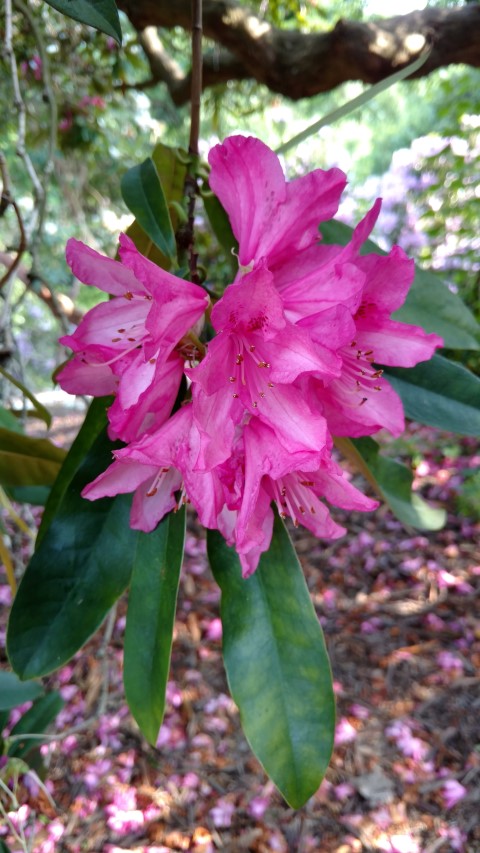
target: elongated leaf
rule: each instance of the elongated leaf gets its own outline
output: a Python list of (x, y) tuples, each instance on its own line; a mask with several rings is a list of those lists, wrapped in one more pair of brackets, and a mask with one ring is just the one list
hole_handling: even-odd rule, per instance
[(202, 197), (204, 208), (214, 233), (221, 247), (224, 249), (226, 258), (232, 267), (232, 273), (235, 275), (238, 269), (238, 261), (232, 251), (238, 253), (238, 242), (234, 236), (227, 214), (217, 197), (208, 191)]
[(90, 502), (81, 497), (80, 490), (110, 463), (112, 444), (101, 434), (73, 479), (56, 514), (28, 566), (13, 603), (8, 629), (7, 648), (12, 667), (23, 679), (47, 674), (65, 663), (95, 632), (114, 603), (128, 585), (140, 535), (129, 527), (130, 496), (122, 496)]
[(401, 397), (406, 415), (415, 421), (463, 435), (480, 436), (480, 379), (464, 367), (436, 354), (430, 361), (421, 363), (411, 369), (389, 368), (385, 371), (389, 381)]
[(38, 735), (38, 737), (29, 737), (24, 740), (16, 740), (8, 747), (8, 756), (20, 758), (25, 756), (45, 741), (43, 734), (60, 712), (65, 704), (60, 694), (55, 690), (36, 700), (32, 706), (20, 719), (10, 733), (10, 737), (20, 735)]
[(17, 417), (10, 411), (0, 406), (0, 427), (18, 433), (22, 433), (22, 427)]
[(245, 734), (255, 754), (288, 803), (295, 808), (302, 806), (320, 785), (331, 755), (334, 731), (335, 715), (330, 666), (321, 629), (296, 555), (282, 522), (277, 517), (270, 550), (262, 556), (258, 569), (247, 581), (242, 579), (238, 557), (216, 531), (208, 532), (208, 554), (213, 573), (222, 591), (223, 654), (231, 693), (238, 706)]
[[(428, 333), (434, 332), (443, 338), (445, 347), (456, 349), (480, 350), (480, 326), (473, 315), (460, 298), (448, 288), (447, 284), (437, 275), (427, 270), (423, 270), (416, 266), (414, 281), (403, 306), (393, 314), (393, 318), (399, 321), (420, 326)], [(344, 245), (351, 239), (353, 229), (341, 222), (333, 220), (321, 224), (320, 229), (324, 243)], [(361, 254), (372, 253), (387, 254), (371, 240), (366, 240)]]
[[(171, 202), (181, 203), (184, 197), (184, 190), (185, 180), (187, 173), (187, 164), (186, 160), (188, 155), (185, 150), (177, 148), (172, 148), (159, 142), (154, 148), (151, 157), (155, 165), (165, 198), (169, 206)], [(169, 209), (173, 228), (176, 232), (179, 223), (178, 219), (178, 215), (174, 207)]]
[(336, 438), (334, 443), (345, 455), (353, 461), (369, 482), (373, 485), (377, 492), (389, 505), (395, 515), (403, 524), (427, 531), (434, 531), (442, 528), (446, 519), (446, 514), (443, 509), (432, 507), (412, 490), (413, 475), (406, 467), (394, 460), (382, 456), (379, 452), (379, 446), (370, 436), (358, 439)]
[(170, 513), (160, 524), (156, 530), (140, 541), (130, 587), (124, 650), (124, 683), (126, 696), (129, 707), (142, 732), (151, 744), (155, 745), (163, 718), (165, 705), (165, 695), (169, 669), (178, 586), (183, 555), (185, 528), (185, 509), (175, 513)]
[(133, 167), (124, 174), (121, 181), (121, 190), (124, 201), (145, 233), (167, 258), (171, 261), (175, 258), (176, 252), (175, 237), (165, 195), (154, 163), (151, 158), (147, 158), (144, 162)]
[[(181, 205), (184, 193), (184, 185), (187, 172), (187, 166), (185, 162), (186, 153), (181, 149), (174, 149), (160, 143), (155, 146), (151, 155), (159, 177), (169, 209), (173, 229), (176, 233), (179, 224), (178, 215), (175, 207), (170, 206), (171, 201)], [(129, 227), (126, 233), (134, 242), (140, 252), (162, 268), (169, 269), (172, 263), (166, 255), (161, 252), (136, 220)]]
[(92, 401), (80, 430), (65, 458), (62, 466), (50, 493), (42, 518), (36, 540), (36, 547), (38, 548), (52, 520), (55, 516), (62, 502), (74, 475), (101, 432), (105, 429), (107, 422), (106, 409), (112, 398), (97, 398)]
[(443, 338), (445, 347), (455, 349), (480, 350), (480, 327), (473, 315), (458, 295), (452, 292), (441, 278), (426, 270), (422, 270), (417, 265), (414, 281), (404, 304), (393, 316), (398, 321), (419, 325), (428, 332), (435, 332)]
[(46, 439), (38, 439), (0, 428), (0, 484), (7, 486), (48, 485), (53, 483), (60, 469), (61, 464), (66, 454), (64, 450), (54, 445)]
[(116, 3), (112, 0), (46, 0), (47, 3), (58, 11), (73, 19), (86, 24), (112, 37), (118, 44), (122, 44), (122, 33)]
[(38, 400), (35, 396), (23, 383), (2, 367), (0, 367), (0, 374), (21, 391), (24, 396), (32, 403), (36, 416), (42, 419), (48, 428), (51, 424), (51, 415), (44, 405), (38, 401)]
[(422, 67), (430, 55), (432, 49), (425, 49), (418, 58), (408, 65), (385, 78), (379, 82), (370, 86), (359, 95), (340, 107), (327, 114), (283, 144), (276, 149), (277, 154), (284, 153), (291, 148), (295, 147), (318, 131), (323, 127), (332, 125), (337, 121), (365, 105), (379, 94), (399, 82), (408, 77)]
[(0, 711), (9, 710), (28, 701), (34, 700), (44, 693), (42, 683), (35, 681), (22, 682), (14, 672), (4, 671), (0, 671)]

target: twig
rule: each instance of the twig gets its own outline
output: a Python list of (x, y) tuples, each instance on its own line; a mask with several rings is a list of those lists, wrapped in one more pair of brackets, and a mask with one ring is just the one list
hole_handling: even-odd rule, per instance
[(198, 149), (200, 126), (200, 116), (202, 85), (202, 0), (192, 0), (192, 67), (190, 128), (189, 151), (193, 156), (198, 157), (199, 152)]
[(37, 209), (44, 195), (44, 190), (30, 157), (26, 149), (26, 109), (20, 88), (17, 65), (13, 45), (12, 12), (12, 0), (5, 0), (5, 54), (10, 67), (14, 98), (13, 103), (18, 115), (18, 136), (16, 150), (18, 156), (22, 159), (33, 186)]
[[(6, 160), (2, 152), (0, 152), (0, 172), (3, 184), (1, 199), (1, 206), (3, 211), (9, 206), (13, 207), (16, 216), (20, 234), (19, 244), (14, 258), (4, 274), (0, 279), (0, 290), (8, 283), (13, 283), (14, 273), (20, 263), (23, 254), (27, 247), (27, 243), (25, 229), (21, 212), (18, 205), (11, 192), (9, 175)], [(5, 296), (5, 307), (4, 316), (2, 319), (2, 325), (6, 325), (6, 317), (10, 303), (11, 289), (11, 284)]]
[(192, 0), (192, 76), (189, 151), (191, 158), (191, 163), (185, 181), (185, 193), (188, 200), (187, 213), (188, 218), (186, 226), (184, 238), (188, 253), (190, 276), (191, 281), (198, 284), (200, 280), (197, 264), (197, 257), (194, 244), (194, 227), (195, 205), (198, 188), (196, 174), (196, 169), (199, 153), (200, 112), (202, 85), (202, 0)]
[[(43, 36), (35, 18), (28, 6), (21, 0), (13, 0), (15, 6), (27, 20), (34, 37), (40, 57), (45, 99), (48, 103), (50, 116), (47, 155), (46, 163), (43, 172), (44, 178), (48, 180), (54, 169), (54, 157), (56, 146), (58, 123), (58, 114), (57, 105), (53, 91), (48, 54), (45, 47)], [(46, 211), (47, 191), (42, 185), (42, 192), (38, 199), (38, 217), (36, 229), (29, 246), (33, 258), (32, 271), (37, 267), (36, 257), (38, 245), (42, 234)]]

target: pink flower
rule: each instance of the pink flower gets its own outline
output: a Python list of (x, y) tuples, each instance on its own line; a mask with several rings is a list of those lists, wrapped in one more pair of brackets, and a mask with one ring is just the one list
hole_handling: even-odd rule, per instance
[(466, 788), (460, 783), (454, 779), (446, 780), (442, 788), (442, 792), (445, 808), (449, 809), (453, 808), (456, 804), (464, 798), (468, 792)]
[(270, 269), (317, 241), (319, 223), (332, 217), (336, 211), (346, 182), (346, 175), (337, 168), (326, 171), (319, 169), (292, 181), (286, 181), (277, 155), (259, 140), (251, 137), (233, 136), (211, 149), (208, 160), (211, 166), (209, 184), (229, 215), (233, 232), (239, 243), (239, 262), (244, 268), (266, 257)]
[(203, 290), (164, 271), (140, 254), (126, 235), (120, 235), (120, 262), (104, 257), (78, 241), (70, 239), (67, 245), (67, 260), (74, 274), (86, 284), (94, 284), (114, 298), (96, 306), (87, 313), (73, 334), (64, 336), (59, 341), (73, 350), (75, 356), (59, 373), (58, 380), (64, 389), (72, 393), (99, 396), (117, 393), (117, 400), (111, 411), (112, 436), (131, 440), (137, 430), (141, 432), (150, 427), (152, 422), (162, 422), (169, 414), (177, 393), (183, 369), (182, 340), (205, 311), (209, 299)]
[(335, 353), (321, 345), (315, 346), (308, 334), (285, 318), (281, 296), (274, 286), (272, 275), (261, 262), (256, 270), (244, 276), (241, 282), (230, 286), (212, 311), (211, 321), (218, 334), (209, 344), (207, 355), (199, 365), (187, 372), (193, 383), (199, 386), (205, 396), (213, 398), (206, 410), (200, 395), (194, 397), (196, 419), (202, 438), (202, 465), (212, 464), (212, 441), (216, 448), (215, 465), (230, 455), (235, 427), (244, 421), (246, 415), (254, 416), (274, 429), (276, 438), (290, 453), (305, 448), (312, 450), (321, 449), (326, 442), (326, 422), (322, 415), (312, 410), (294, 381), (301, 374), (310, 373), (330, 379), (339, 374), (341, 363)]
[(317, 410), (327, 418), (331, 431), (339, 435), (358, 436), (370, 434), (384, 427), (397, 436), (404, 428), (403, 408), (399, 397), (383, 377), (378, 365), (409, 367), (429, 358), (443, 342), (437, 335), (426, 335), (421, 328), (393, 321), (390, 315), (403, 304), (413, 279), (414, 266), (399, 247), (394, 247), (389, 255), (358, 255), (381, 210), (379, 199), (355, 230), (351, 240), (346, 247), (319, 244), (318, 225), (335, 213), (345, 181), (340, 170), (316, 171), (296, 181), (286, 182), (277, 156), (256, 139), (232, 136), (210, 153), (211, 172), (210, 184), (229, 214), (234, 233), (239, 242), (239, 282), (246, 282), (245, 272), (264, 263), (273, 276), (273, 282), (282, 297), (284, 315), (309, 334), (312, 344), (324, 347), (325, 343), (342, 361), (342, 370), (332, 380), (332, 371), (325, 376), (312, 377), (312, 370), (302, 382), (303, 396), (317, 403)]
[[(198, 342), (198, 326), (209, 300), (202, 289), (165, 272), (143, 257), (127, 237), (120, 237), (120, 263), (102, 257), (76, 241), (69, 241), (66, 256), (76, 276), (86, 283), (95, 283), (113, 298), (89, 311), (75, 332), (61, 339), (75, 354), (58, 376), (63, 387), (75, 393), (116, 396), (108, 412), (110, 436), (128, 444), (114, 453), (114, 462), (82, 492), (88, 500), (134, 491), (130, 525), (151, 532), (167, 512), (189, 500), (205, 527), (218, 529), (239, 555), (244, 577), (252, 573), (271, 542), (275, 504), (281, 516), (303, 524), (316, 535), (331, 540), (346, 532), (333, 519), (325, 502), (347, 509), (369, 511), (378, 506), (352, 485), (331, 457), (332, 435), (364, 436), (384, 427), (397, 435), (404, 426), (401, 401), (382, 375), (381, 364), (409, 367), (430, 356), (442, 340), (418, 328), (396, 322), (390, 317), (404, 302), (412, 280), (414, 266), (397, 246), (387, 256), (359, 254), (378, 216), (380, 200), (357, 226), (347, 246), (323, 245), (318, 227), (336, 211), (346, 177), (336, 168), (286, 182), (278, 157), (259, 140), (237, 136), (212, 149), (210, 184), (229, 214), (238, 243), (239, 273), (210, 313), (214, 335), (205, 345)], [(403, 730), (402, 748), (418, 756), (425, 745)], [(184, 374), (191, 381), (179, 410), (171, 415)]]

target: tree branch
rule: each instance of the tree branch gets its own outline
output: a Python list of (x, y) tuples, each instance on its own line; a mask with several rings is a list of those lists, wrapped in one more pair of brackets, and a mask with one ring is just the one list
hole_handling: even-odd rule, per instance
[[(295, 100), (331, 90), (342, 83), (352, 79), (374, 84), (416, 59), (428, 43), (432, 48), (428, 60), (414, 76), (421, 77), (449, 64), (464, 63), (480, 68), (480, 6), (473, 3), (451, 8), (429, 8), (406, 15), (366, 22), (340, 20), (330, 32), (318, 34), (303, 33), (295, 30), (281, 30), (258, 18), (248, 8), (236, 5), (234, 0), (204, 0), (204, 33), (221, 48), (218, 56), (204, 58), (204, 88), (233, 79), (253, 79), (272, 90)], [(153, 80), (165, 82), (175, 103), (179, 106), (189, 100), (189, 75), (184, 75), (177, 63), (168, 56), (158, 37), (145, 36), (146, 28), (156, 27), (171, 28), (179, 25), (188, 31), (191, 27), (189, 0), (119, 0), (118, 4), (141, 34), (140, 38), (149, 62)]]

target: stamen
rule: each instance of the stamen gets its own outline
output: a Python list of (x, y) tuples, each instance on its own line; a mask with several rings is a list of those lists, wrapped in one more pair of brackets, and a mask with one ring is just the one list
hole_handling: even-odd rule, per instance
[(124, 298), (125, 298), (130, 301), (131, 300), (133, 299), (133, 294), (129, 291), (128, 291), (124, 294)]
[(270, 367), (270, 363), (263, 361), (259, 362), (258, 362), (257, 366), (260, 368), (268, 368)]
[(229, 377), (229, 382), (232, 383), (234, 383), (236, 381), (236, 377), (232, 376)]
[(86, 358), (82, 358), (82, 362), (92, 367), (101, 367), (108, 366), (114, 363), (119, 359), (124, 357), (136, 349), (141, 349), (142, 345), (135, 345), (126, 350), (122, 350), (116, 355), (111, 359), (107, 361), (97, 362), (88, 362)]
[(256, 348), (255, 345), (250, 345), (249, 347), (249, 351), (253, 353), (254, 352)]

